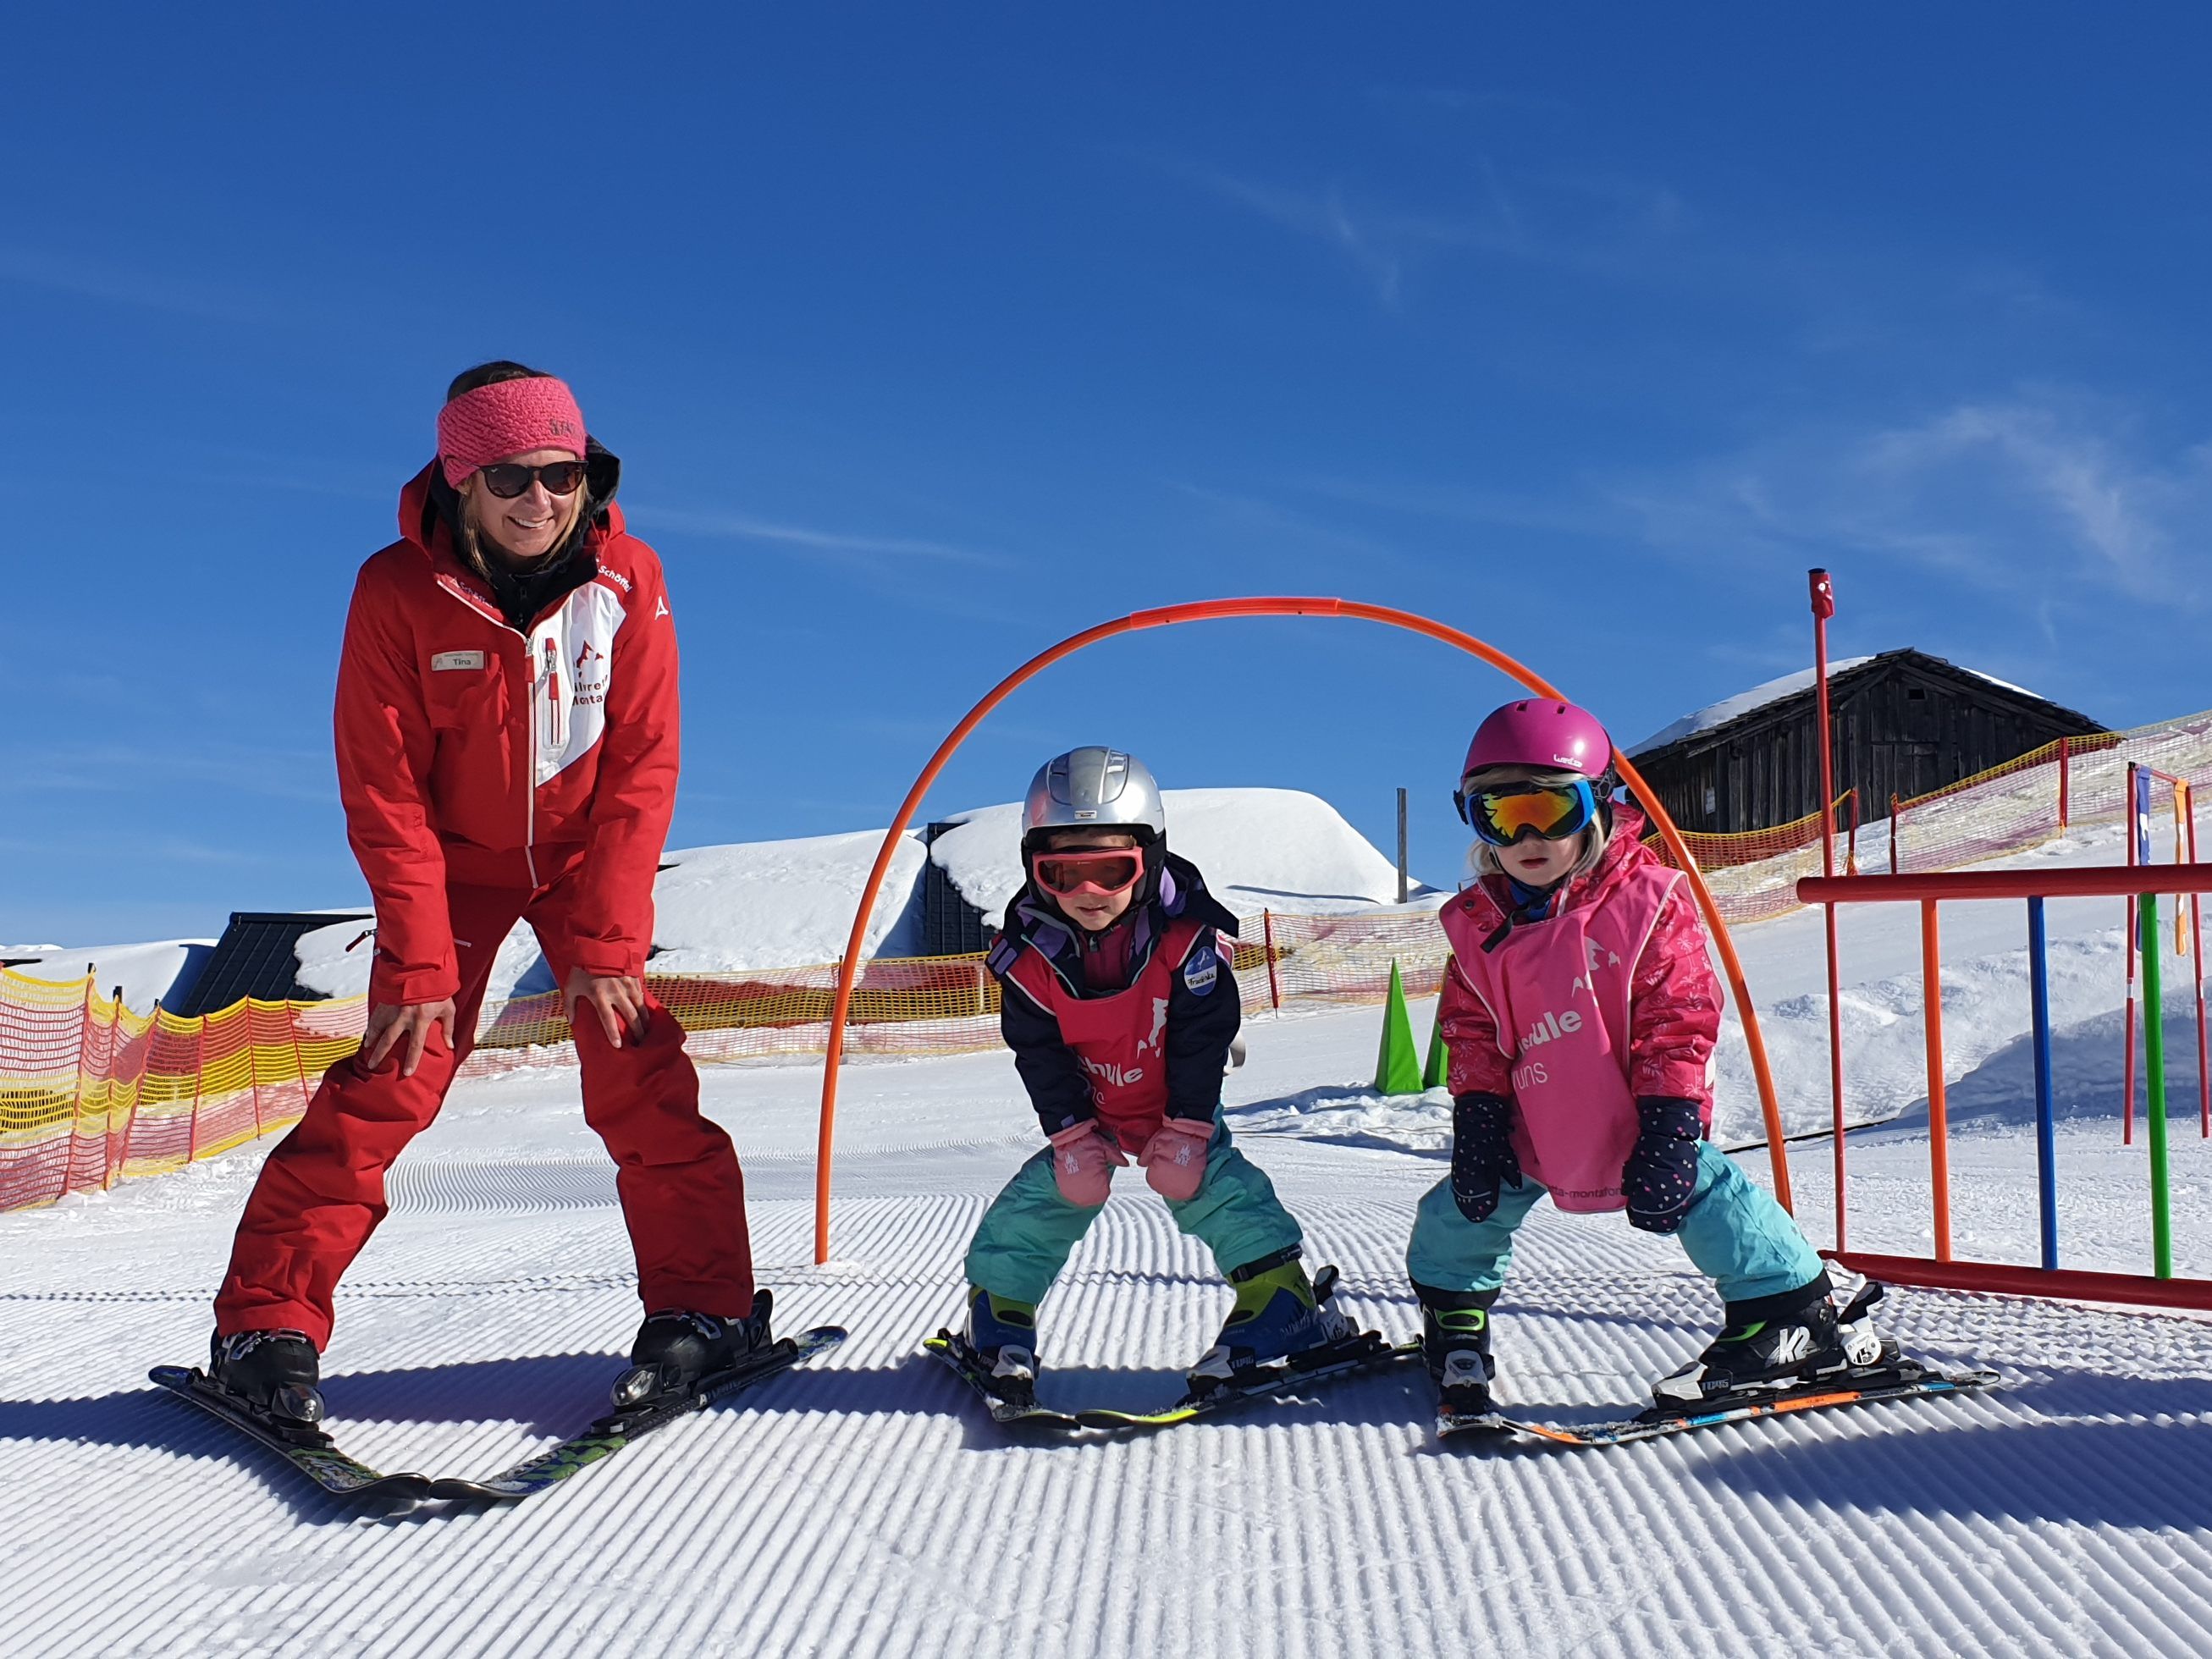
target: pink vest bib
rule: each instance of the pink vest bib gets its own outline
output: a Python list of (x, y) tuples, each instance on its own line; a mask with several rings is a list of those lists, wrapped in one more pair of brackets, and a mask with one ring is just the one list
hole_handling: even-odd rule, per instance
[[(1090, 1081), (1099, 1120), (1127, 1150), (1139, 1150), (1162, 1125), (1168, 1099), (1164, 1052), (1166, 1023), (1174, 978), (1206, 929), (1205, 924), (1186, 918), (1170, 921), (1132, 986), (1118, 994), (1085, 998), (1070, 994), (1049, 963), (1033, 947), (1024, 947), (1006, 974), (1040, 1006), (1056, 1018), (1063, 1041), (1077, 1055)], [(1226, 994), (1237, 994), (1233, 981)]]
[(1494, 952), (1482, 950), (1492, 923), (1474, 915), (1467, 897), (1455, 898), (1441, 912), (1461, 972), (1494, 1020), (1500, 1049), (1512, 1061), (1513, 1144), (1524, 1174), (1542, 1184), (1562, 1211), (1599, 1212), (1626, 1208), (1621, 1172), (1637, 1137), (1638, 1115), (1630, 1087), (1631, 976), (1679, 872), (1656, 864), (1632, 871), (1611, 884), (1596, 904), (1580, 906), (1547, 921), (1516, 926)]

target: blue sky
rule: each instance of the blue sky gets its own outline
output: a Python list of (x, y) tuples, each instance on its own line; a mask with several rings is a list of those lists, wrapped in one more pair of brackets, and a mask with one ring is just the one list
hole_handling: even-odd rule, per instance
[[(1341, 593), (1428, 612), (1526, 657), (1633, 740), (1690, 708), (1808, 661), (1804, 568), (1837, 573), (1838, 653), (1917, 644), (2124, 725), (2212, 705), (2202, 646), (2211, 467), (2212, 120), (2199, 86), (2212, 24), (2179, 4), (2108, 12), (2017, 5), (1804, 9), (986, 7), (428, 8), (47, 9), (13, 24), (0, 135), (0, 473), (12, 506), (1, 630), (14, 696), (0, 738), (0, 939), (86, 943), (218, 930), (229, 909), (344, 905), (362, 896), (335, 800), (327, 710), (345, 599), (357, 563), (392, 536), (398, 486), (426, 459), (442, 385), (471, 362), (511, 355), (562, 373), (626, 468), (623, 501), (668, 566), (686, 653), (687, 764), (676, 845), (881, 825), (945, 728), (1014, 662), (1091, 622), (1171, 600), (1250, 592)], [(1415, 868), (1448, 876), (1462, 838), (1446, 798), (1468, 730), (1507, 687), (1442, 648), (1345, 623), (1259, 622), (1170, 630), (1103, 647), (1023, 693), (965, 750), (932, 801), (942, 811), (1013, 797), (1045, 754), (1085, 740), (1132, 746), (1170, 784), (1273, 784), (1315, 789), (1387, 845), (1398, 784), (1413, 787)]]

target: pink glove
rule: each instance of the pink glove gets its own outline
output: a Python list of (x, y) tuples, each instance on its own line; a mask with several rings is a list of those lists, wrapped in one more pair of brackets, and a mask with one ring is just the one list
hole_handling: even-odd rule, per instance
[(1092, 1121), (1086, 1121), (1060, 1131), (1052, 1136), (1054, 1172), (1061, 1196), (1073, 1205), (1086, 1208), (1102, 1206), (1109, 1197), (1113, 1169), (1128, 1162), (1127, 1154)]
[(1147, 1142), (1138, 1161), (1146, 1169), (1148, 1183), (1164, 1198), (1179, 1203), (1195, 1197), (1206, 1172), (1213, 1129), (1211, 1124), (1201, 1125), (1185, 1120), (1170, 1118)]

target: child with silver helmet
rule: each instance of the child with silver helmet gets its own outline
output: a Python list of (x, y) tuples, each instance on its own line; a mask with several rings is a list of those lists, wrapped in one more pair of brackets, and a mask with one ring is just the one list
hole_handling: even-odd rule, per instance
[(1454, 951), (1438, 1009), (1455, 1107), (1452, 1172), (1419, 1202), (1407, 1267), (1424, 1311), (1424, 1347), (1448, 1417), (1479, 1417), (1491, 1411), (1490, 1312), (1510, 1264), (1514, 1233), (1540, 1196), (1570, 1212), (1622, 1211), (1638, 1229), (1675, 1236), (1725, 1302), (1724, 1328), (1701, 1356), (1654, 1386), (1659, 1408), (1683, 1410), (1747, 1389), (1782, 1389), (1894, 1357), (1857, 1304), (1838, 1316), (1824, 1265), (1787, 1212), (1709, 1141), (1711, 1061), (1723, 1010), (1703, 923), (1682, 876), (1641, 843), (1645, 818), (1632, 803), (1615, 801), (1611, 739), (1588, 711), (1553, 699), (1522, 699), (1492, 712), (1473, 738), (1454, 799), (1476, 836), (1477, 879), (1444, 905), (1441, 919)]
[(1024, 806), (1022, 852), (1025, 877), (988, 958), (1001, 986), (1001, 1029), (1049, 1144), (1020, 1168), (981, 1220), (967, 1255), (968, 1321), (953, 1341), (995, 1396), (1018, 1407), (1033, 1404), (1038, 1365), (1036, 1310), (1108, 1198), (1115, 1170), (1134, 1158), (1182, 1231), (1206, 1243), (1237, 1296), (1219, 1339), (1191, 1375), (1194, 1391), (1351, 1335), (1351, 1326), (1316, 1292), (1300, 1263), (1301, 1231), (1262, 1172), (1231, 1146), (1219, 1116), (1221, 1085), (1242, 1015), (1230, 957), (1237, 919), (1209, 894), (1196, 867), (1169, 851), (1162, 794), (1146, 767), (1128, 754), (1094, 745), (1060, 754), (1037, 771)]

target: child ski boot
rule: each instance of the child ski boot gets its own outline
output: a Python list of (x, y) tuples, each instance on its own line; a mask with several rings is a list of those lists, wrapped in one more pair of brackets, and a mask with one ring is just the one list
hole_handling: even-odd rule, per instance
[(325, 1418), (325, 1403), (319, 1392), (319, 1355), (311, 1340), (296, 1330), (216, 1333), (211, 1339), (209, 1380), (252, 1414), (263, 1418), (281, 1432), (311, 1431)]
[(1491, 1417), (1496, 1411), (1489, 1387), (1496, 1371), (1491, 1348), (1490, 1310), (1498, 1291), (1450, 1291), (1418, 1285), (1414, 1287), (1423, 1311), (1422, 1354), (1437, 1389), (1439, 1419), (1447, 1423)]
[(618, 1378), (612, 1389), (613, 1404), (618, 1412), (630, 1411), (695, 1390), (703, 1381), (738, 1366), (753, 1352), (770, 1346), (771, 1291), (758, 1290), (750, 1316), (734, 1320), (680, 1309), (650, 1313), (640, 1329), (630, 1354), (631, 1368)]
[(1014, 1408), (1025, 1411), (1036, 1408), (1036, 1386), (1039, 1366), (1035, 1344), (1036, 1310), (1035, 1304), (998, 1296), (971, 1285), (969, 1293), (969, 1316), (964, 1329), (951, 1338), (957, 1354), (983, 1392)]
[(1308, 1280), (1296, 1245), (1231, 1271), (1228, 1278), (1237, 1294), (1234, 1306), (1218, 1337), (1188, 1376), (1194, 1399), (1264, 1369), (1297, 1369), (1298, 1361), (1353, 1338), (1357, 1334), (1351, 1322), (1328, 1304), (1335, 1286), (1336, 1268), (1325, 1266), (1316, 1282)]
[(1839, 1316), (1832, 1302), (1831, 1282), (1825, 1273), (1810, 1285), (1770, 1297), (1727, 1304), (1724, 1329), (1698, 1358), (1654, 1385), (1655, 1401), (1662, 1412), (1686, 1413), (1740, 1395), (1774, 1395), (1847, 1376), (1858, 1376), (1896, 1365), (1899, 1350), (1875, 1329), (1869, 1310), (1882, 1293), (1881, 1285), (1867, 1282)]

